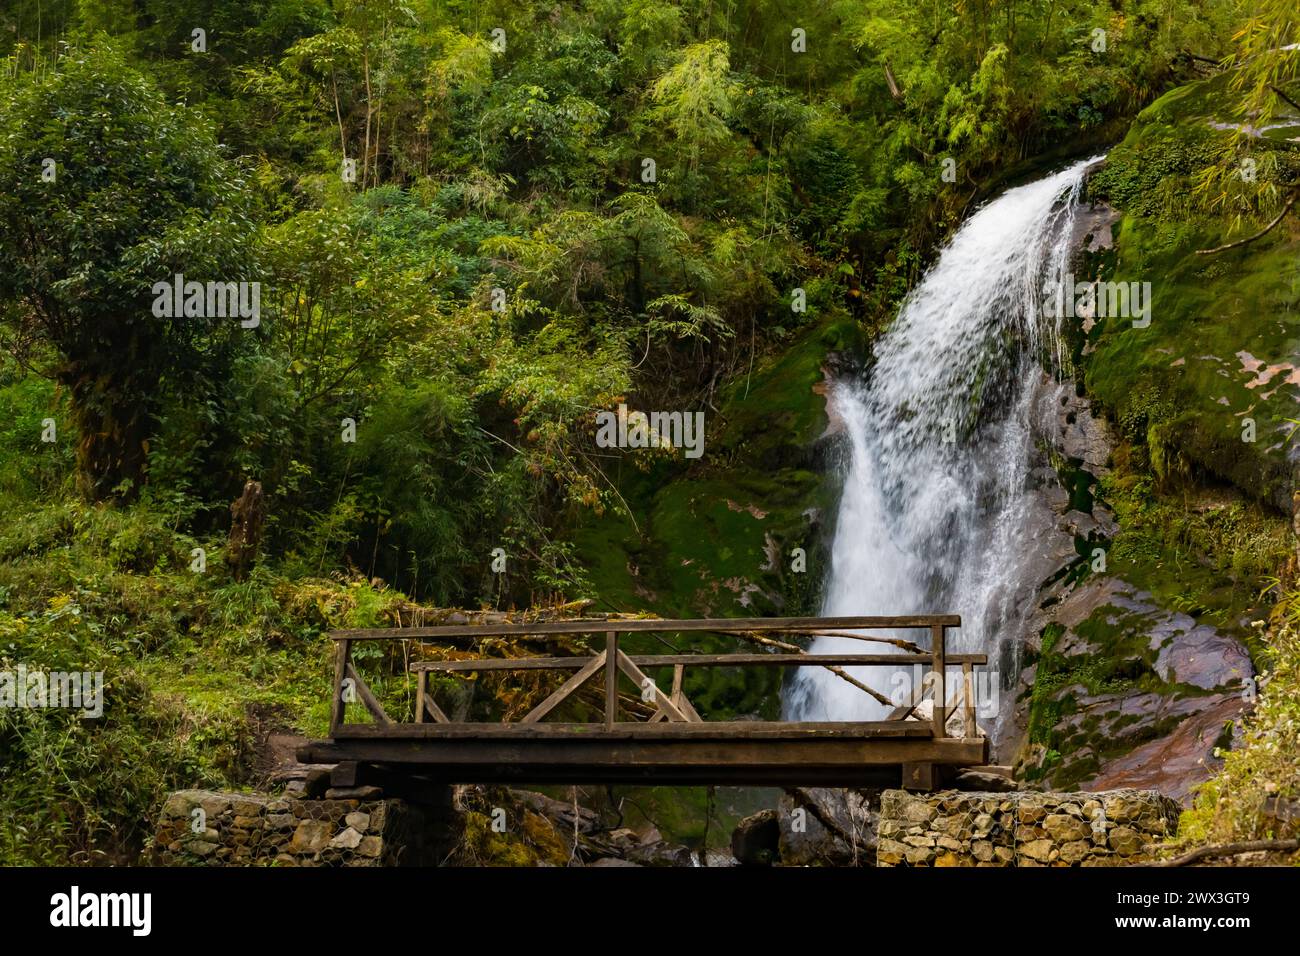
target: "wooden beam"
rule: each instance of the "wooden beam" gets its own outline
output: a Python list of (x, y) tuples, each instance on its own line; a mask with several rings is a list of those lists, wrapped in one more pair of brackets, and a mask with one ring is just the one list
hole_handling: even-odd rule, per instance
[(358, 781), (359, 763), (355, 761), (339, 761), (330, 771), (330, 784), (334, 787), (351, 787), (356, 786)]
[[(869, 778), (894, 787), (900, 782), (900, 764), (967, 766), (983, 762), (985, 750), (978, 742), (959, 739), (816, 737), (714, 739), (674, 738), (670, 734), (701, 725), (675, 723), (639, 724), (620, 723), (619, 728), (636, 727), (638, 734), (607, 733), (587, 727), (583, 733), (525, 742), (508, 739), (431, 739), (416, 741), (378, 738), (316, 742), (299, 750), (314, 762), (333, 762), (345, 759), (407, 767), (441, 782), (486, 783), (607, 782), (661, 784), (746, 784), (863, 785)], [(643, 733), (649, 729), (661, 733), (660, 739), (651, 739)]]
[(429, 714), (437, 723), (446, 724), (452, 722), (436, 703), (433, 699), (431, 695), (426, 694), (423, 703)]
[(747, 739), (813, 740), (817, 739), (906, 738), (931, 739), (932, 724), (920, 721), (807, 722), (787, 721), (726, 721), (645, 723), (625, 721), (617, 723), (613, 731), (607, 731), (602, 723), (541, 722), (489, 723), (466, 722), (380, 725), (368, 723), (343, 725), (344, 736), (417, 740), (447, 739), (466, 740), (477, 738), (524, 741), (577, 738), (592, 740), (633, 739), (637, 738), (729, 741)]
[[(639, 667), (686, 666), (783, 666), (800, 667), (837, 665), (860, 666), (893, 666), (933, 662), (933, 654), (927, 653), (922, 655), (898, 654), (691, 654), (629, 655), (629, 659)], [(423, 661), (410, 664), (410, 671), (417, 672), (421, 670), (454, 673), (485, 671), (518, 670), (577, 669), (585, 666), (592, 658), (583, 656), (554, 657), (488, 658), (476, 660)], [(982, 654), (950, 656), (946, 659), (949, 664), (970, 663), (980, 665), (987, 663), (987, 656)]]
[(335, 666), (335, 672), (333, 686), (333, 697), (330, 710), (330, 732), (345, 722), (345, 703), (343, 699), (343, 683), (350, 655), (351, 641), (343, 640), (336, 645)]
[(902, 764), (902, 789), (928, 791), (935, 789), (936, 781), (935, 764), (931, 762), (908, 762)]
[(961, 627), (960, 615), (913, 615), (909, 616), (855, 616), (851, 617), (672, 619), (600, 619), (524, 624), (456, 625), (378, 629), (351, 629), (331, 631), (328, 636), (334, 640), (380, 640), (434, 637), (537, 636), (546, 635), (596, 633), (606, 629), (613, 622), (621, 633), (640, 632), (676, 632), (701, 631), (723, 633), (741, 631), (793, 631), (929, 628), (934, 626)]
[(963, 737), (978, 737), (975, 720), (974, 685), (972, 664), (962, 663), (964, 712), (963, 717), (964, 724)]
[(650, 681), (655, 691), (655, 702), (660, 711), (664, 712), (672, 720), (685, 722), (691, 720), (668, 696), (664, 694), (652, 680), (641, 670), (632, 661), (623, 651), (619, 650), (617, 654), (617, 660), (618, 668), (629, 677), (638, 688), (643, 688), (646, 681)]
[(393, 725), (381, 704), (361, 678), (352, 663), (348, 662), (345, 666), (346, 676), (351, 678), (359, 696), (366, 707), (380, 725)]
[(937, 739), (946, 737), (945, 724), (947, 705), (945, 691), (945, 629), (943, 625), (934, 625), (931, 629), (931, 651), (933, 658), (932, 666), (934, 694), (934, 704), (932, 716), (933, 728), (933, 736)]
[(617, 681), (619, 670), (617, 666), (618, 650), (618, 637), (616, 631), (610, 631), (606, 633), (605, 668), (605, 724), (606, 730), (612, 730), (618, 715)]
[(684, 693), (684, 665), (674, 665), (671, 696), (675, 704), (695, 722), (702, 722), (702, 719)]
[(521, 724), (533, 724), (538, 722), (575, 691), (603, 666), (606, 656), (604, 651), (595, 657), (587, 659), (579, 671), (520, 720)]
[(426, 688), (428, 680), (428, 671), (417, 671), (416, 687), (415, 723), (423, 723), (426, 710), (425, 706)]

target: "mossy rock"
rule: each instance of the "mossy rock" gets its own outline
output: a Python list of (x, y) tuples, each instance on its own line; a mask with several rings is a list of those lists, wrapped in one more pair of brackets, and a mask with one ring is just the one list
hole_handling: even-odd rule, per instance
[[(1152, 468), (1162, 480), (1174, 483), (1193, 475), (1226, 481), (1275, 508), (1290, 512), (1300, 446), (1290, 435), (1300, 414), (1300, 232), (1294, 215), (1262, 239), (1211, 256), (1196, 253), (1256, 231), (1248, 222), (1241, 233), (1230, 233), (1230, 217), (1209, 214), (1194, 200), (1198, 172), (1214, 161), (1219, 127), (1237, 122), (1230, 76), (1226, 74), (1174, 90), (1143, 111), (1090, 185), (1094, 196), (1105, 198), (1124, 212), (1102, 279), (1152, 283), (1151, 322), (1138, 329), (1129, 318), (1103, 318), (1091, 329), (1083, 361), (1087, 391), (1110, 411), (1127, 438), (1148, 445)], [(1283, 154), (1276, 175), (1282, 182), (1300, 181), (1300, 159)]]

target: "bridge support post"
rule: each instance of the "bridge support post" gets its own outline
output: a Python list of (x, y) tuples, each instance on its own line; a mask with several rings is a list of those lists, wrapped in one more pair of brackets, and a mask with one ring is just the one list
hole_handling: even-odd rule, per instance
[(617, 710), (618, 706), (617, 691), (618, 668), (617, 664), (618, 652), (618, 639), (617, 632), (609, 631), (606, 637), (606, 656), (605, 663), (606, 679), (605, 724), (606, 730), (612, 730), (617, 719)]
[(904, 790), (927, 791), (935, 789), (938, 776), (935, 765), (928, 762), (922, 763), (903, 763), (901, 785)]
[(333, 698), (330, 711), (330, 733), (332, 738), (339, 727), (343, 724), (346, 713), (343, 695), (343, 686), (350, 655), (350, 641), (346, 639), (337, 641), (333, 690)]
[(932, 629), (932, 681), (934, 700), (932, 719), (933, 735), (934, 739), (943, 739), (946, 735), (947, 704), (945, 682), (945, 628), (941, 625), (933, 625)]

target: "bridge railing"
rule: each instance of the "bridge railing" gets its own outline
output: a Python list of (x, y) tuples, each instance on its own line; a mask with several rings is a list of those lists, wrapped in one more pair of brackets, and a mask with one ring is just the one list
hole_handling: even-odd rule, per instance
[[(335, 662), (329, 736), (336, 739), (357, 736), (406, 736), (419, 725), (440, 724), (447, 730), (492, 726), (452, 722), (434, 698), (428, 674), (480, 673), (505, 671), (572, 670), (572, 675), (516, 723), (536, 725), (599, 673), (604, 679), (603, 729), (665, 721), (686, 725), (704, 723), (683, 690), (685, 668), (710, 666), (823, 667), (887, 705), (896, 703), (847, 672), (843, 667), (919, 665), (930, 670), (925, 680), (913, 688), (909, 701), (893, 708), (888, 720), (906, 720), (921, 702), (928, 687), (933, 705), (931, 737), (947, 738), (947, 722), (958, 706), (949, 707), (946, 683), (948, 667), (962, 668), (961, 703), (963, 737), (976, 737), (973, 667), (987, 664), (986, 654), (947, 654), (946, 631), (961, 625), (957, 614), (892, 617), (868, 616), (849, 617), (661, 620), (657, 619), (586, 619), (532, 623), (416, 627), (334, 631)], [(358, 644), (377, 641), (436, 641), (444, 645), (506, 637), (552, 644), (563, 637), (604, 634), (604, 648), (593, 654), (413, 661), (407, 669), (416, 679), (415, 722), (393, 721), (359, 672), (352, 652)], [(628, 655), (620, 646), (620, 636), (630, 634), (694, 632), (735, 635), (785, 652)], [(810, 654), (798, 646), (763, 636), (773, 634), (824, 636), (893, 645), (899, 653)], [(628, 677), (655, 711), (646, 721), (620, 721), (619, 674)], [(929, 648), (904, 639), (857, 633), (863, 630), (928, 630)], [(360, 702), (374, 721), (370, 724), (346, 722), (348, 701)], [(664, 691), (644, 669), (673, 667), (672, 689)]]

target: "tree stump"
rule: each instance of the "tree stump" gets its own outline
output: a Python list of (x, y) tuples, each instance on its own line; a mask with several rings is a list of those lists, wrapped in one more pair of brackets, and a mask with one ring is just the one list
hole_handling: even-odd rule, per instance
[(245, 483), (242, 495), (231, 504), (232, 524), (225, 559), (235, 580), (240, 581), (245, 579), (255, 560), (263, 529), (266, 511), (265, 500), (260, 482), (250, 480)]

